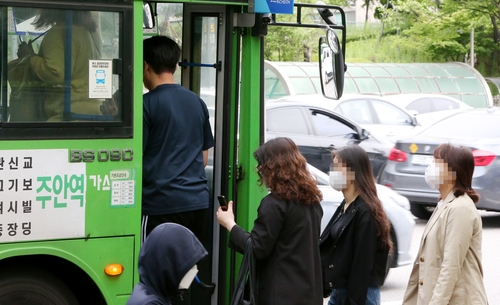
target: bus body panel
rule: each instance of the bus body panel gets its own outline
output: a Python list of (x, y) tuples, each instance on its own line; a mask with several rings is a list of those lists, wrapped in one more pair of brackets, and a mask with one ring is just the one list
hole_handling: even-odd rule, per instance
[[(98, 287), (108, 304), (116, 304), (115, 299), (121, 295), (129, 295), (133, 286), (135, 278), (134, 274), (137, 261), (130, 254), (135, 252), (136, 240), (134, 236), (120, 236), (116, 237), (83, 239), (31, 242), (26, 243), (22, 242), (14, 244), (0, 244), (0, 264), (38, 266), (52, 273), (63, 274), (65, 263), (69, 263), (88, 276)], [(104, 268), (110, 264), (119, 264), (124, 267), (123, 274), (116, 276), (109, 276), (104, 273)], [(80, 273), (73, 272), (67, 275), (67, 283), (71, 281), (73, 276)]]

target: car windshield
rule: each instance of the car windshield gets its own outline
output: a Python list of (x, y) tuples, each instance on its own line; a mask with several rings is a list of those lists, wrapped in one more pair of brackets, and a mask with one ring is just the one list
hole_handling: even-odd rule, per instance
[(462, 113), (447, 118), (438, 122), (419, 134), (424, 136), (441, 137), (453, 138), (476, 139), (479, 137), (483, 139), (491, 139), (500, 137), (500, 121), (497, 115), (489, 115), (485, 113)]

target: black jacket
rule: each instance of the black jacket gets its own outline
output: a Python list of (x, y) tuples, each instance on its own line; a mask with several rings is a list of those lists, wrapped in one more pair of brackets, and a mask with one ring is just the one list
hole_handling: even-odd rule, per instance
[(250, 234), (238, 226), (233, 227), (230, 234), (230, 247), (243, 254), (247, 238), (252, 238), (254, 253), (257, 260), (257, 276), (258, 285), (257, 305), (323, 305), (321, 281), (321, 266), (318, 241), (322, 214), (321, 204), (308, 205), (284, 200), (279, 200), (270, 193), (262, 200), (258, 210), (258, 215)]
[(157, 226), (147, 237), (141, 249), (138, 264), (138, 269), (140, 278), (139, 283), (135, 286), (127, 305), (170, 305), (172, 298), (179, 294), (178, 286), (184, 276), (197, 262), (208, 254), (206, 250), (192, 232), (183, 226), (173, 223), (165, 223)]
[(320, 251), (322, 264), (324, 297), (328, 296), (333, 288), (346, 288), (348, 296), (347, 305), (365, 305), (368, 286), (381, 286), (384, 281), (388, 253), (388, 249), (383, 249), (381, 240), (377, 235), (377, 227), (375, 218), (371, 214), (368, 204), (358, 196), (348, 209), (345, 219), (346, 223), (335, 243), (330, 235), (331, 228), (344, 208), (345, 200), (339, 206), (320, 237)]

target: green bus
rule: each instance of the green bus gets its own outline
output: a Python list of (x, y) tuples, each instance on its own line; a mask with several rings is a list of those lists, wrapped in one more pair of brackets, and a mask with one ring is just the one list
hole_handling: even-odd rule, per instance
[[(192, 284), (192, 304), (227, 304), (239, 259), (227, 246), (227, 236), (215, 219), (216, 195), (223, 194), (236, 202), (237, 222), (250, 229), (256, 216), (257, 207), (266, 190), (258, 185), (252, 153), (264, 141), (263, 114), (263, 45), (268, 26), (305, 26), (303, 21), (278, 22), (274, 14), (254, 13), (254, 0), (185, 0), (154, 3), (132, 0), (0, 0), (0, 275), (0, 304), (125, 304), (138, 280), (137, 263), (140, 246), (142, 138), (142, 70), (142, 40), (146, 36), (160, 33), (174, 38), (182, 47), (182, 56), (176, 76), (179, 83), (200, 95), (209, 108), (216, 145), (210, 152), (207, 174), (211, 203), (203, 243), (210, 255), (199, 264), (201, 280), (218, 285), (212, 294), (198, 285)], [(333, 43), (337, 63), (326, 69), (336, 71), (333, 83), (329, 80), (323, 83), (338, 86), (331, 91), (340, 96), (344, 69), (339, 40), (323, 38), (319, 45), (324, 49), (325, 41)], [(342, 33), (341, 43), (345, 46), (345, 17), (340, 7), (326, 6), (342, 13), (342, 22), (329, 24), (319, 21), (308, 26), (323, 29), (329, 28)], [(66, 23), (88, 27), (89, 31), (84, 33), (62, 25)], [(308, 4), (303, 9), (317, 10), (321, 6)], [(43, 82), (33, 80), (35, 73)], [(296, 2), (295, 11), (303, 8)]]

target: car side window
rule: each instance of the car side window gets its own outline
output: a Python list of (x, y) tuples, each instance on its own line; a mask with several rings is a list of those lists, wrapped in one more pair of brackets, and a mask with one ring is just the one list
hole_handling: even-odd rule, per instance
[(456, 103), (453, 101), (445, 99), (439, 98), (433, 98), (432, 103), (434, 107), (434, 111), (441, 111), (445, 110), (458, 109), (459, 107), (458, 103)]
[(369, 106), (366, 100), (351, 100), (343, 102), (336, 107), (335, 111), (345, 116), (351, 120), (359, 124), (373, 124), (374, 120), (371, 113), (370, 114)]
[(418, 114), (432, 112), (431, 100), (428, 98), (420, 98), (410, 103), (406, 108), (408, 110), (413, 110), (418, 112)]
[(266, 113), (266, 125), (267, 131), (272, 132), (293, 134), (308, 135), (308, 128), (301, 109), (297, 108), (284, 108), (280, 109), (268, 110)]
[(383, 101), (377, 100), (372, 100), (372, 104), (379, 119), (380, 124), (401, 125), (411, 125), (412, 119), (407, 113), (400, 109), (395, 106)]
[(343, 123), (337, 120), (333, 117), (319, 112), (311, 111), (310, 114), (310, 118), (313, 126), (315, 130), (315, 134), (318, 136), (333, 137), (345, 137), (349, 135), (355, 135), (356, 131), (351, 128)]

